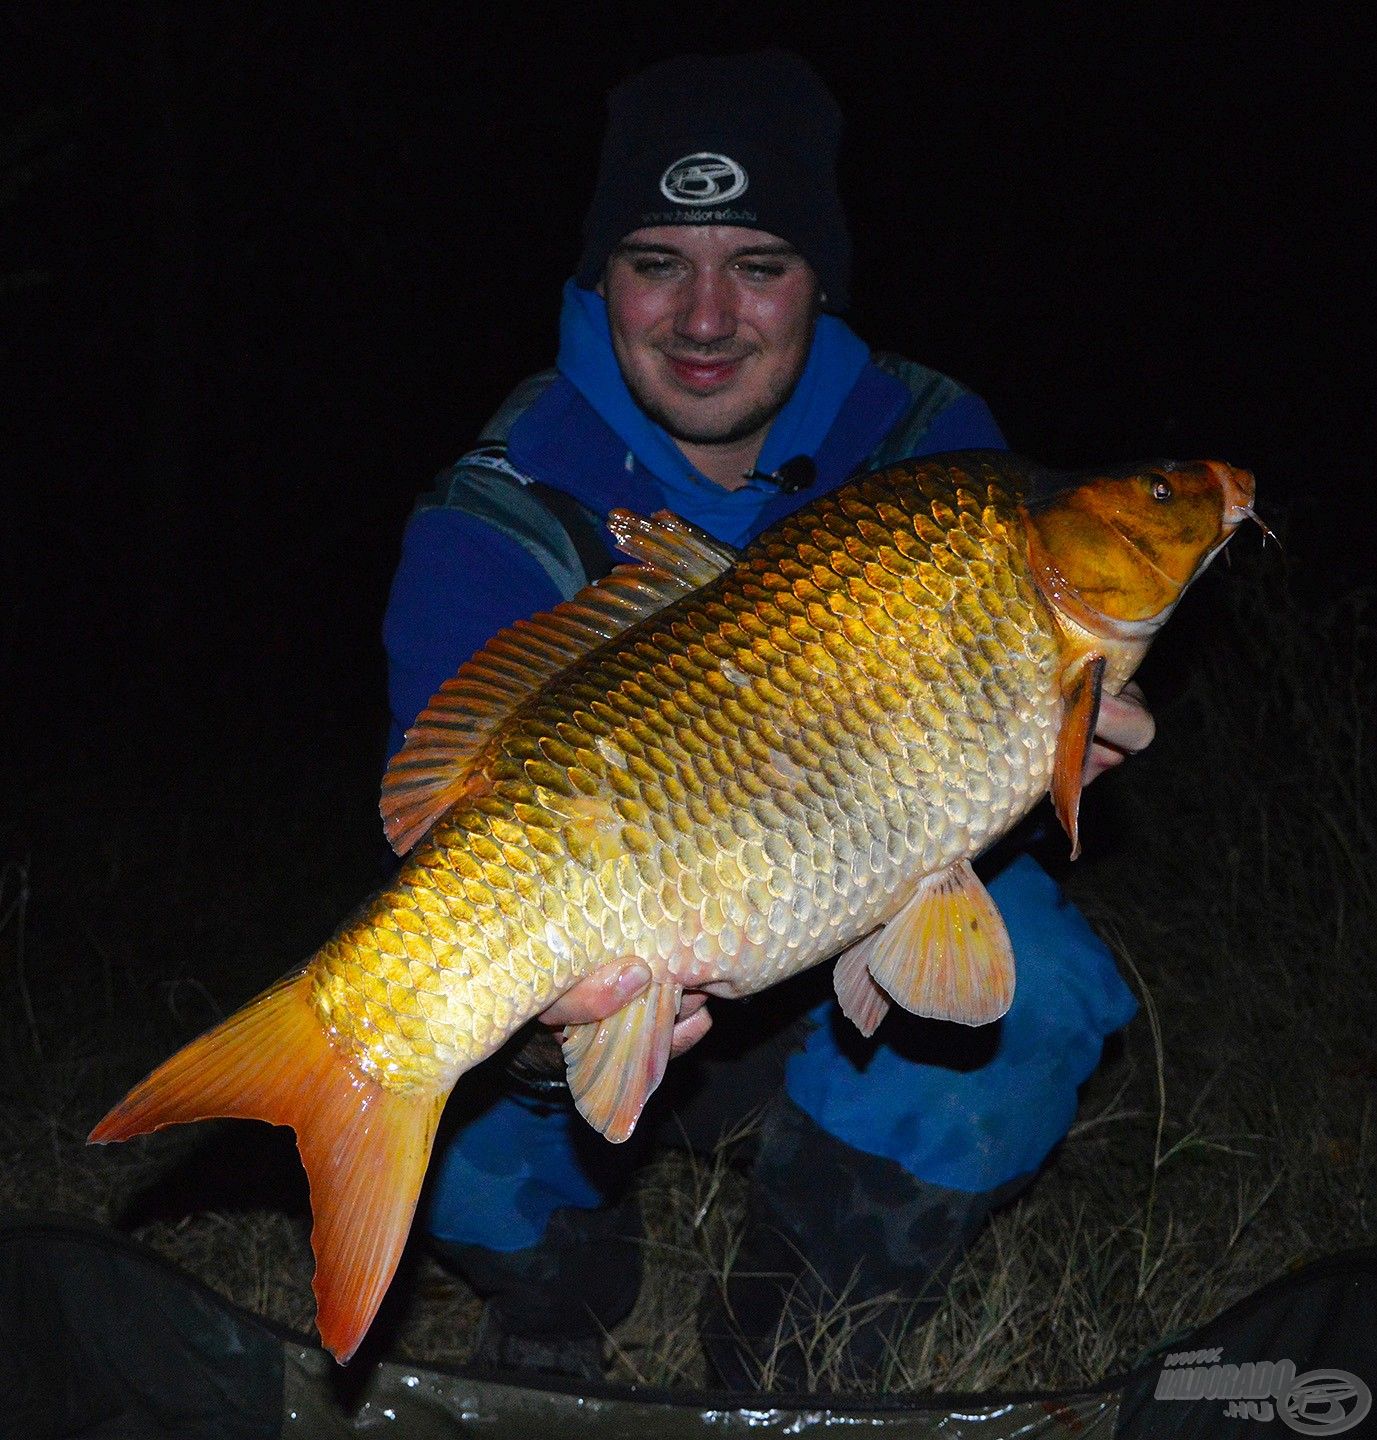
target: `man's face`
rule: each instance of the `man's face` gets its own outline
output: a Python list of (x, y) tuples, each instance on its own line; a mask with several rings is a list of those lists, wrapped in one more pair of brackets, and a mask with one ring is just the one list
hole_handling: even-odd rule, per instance
[(765, 232), (729, 226), (679, 225), (641, 229), (626, 236), (610, 256), (598, 291), (606, 299), (613, 346), (622, 374), (639, 405), (677, 441), (694, 445), (734, 444), (762, 435), (789, 397), (806, 363), (819, 306), (818, 281), (810, 265), (786, 242)]

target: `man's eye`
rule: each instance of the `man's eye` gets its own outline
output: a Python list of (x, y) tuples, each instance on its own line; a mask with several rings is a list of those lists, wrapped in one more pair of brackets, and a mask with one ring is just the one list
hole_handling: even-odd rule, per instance
[(777, 263), (747, 261), (741, 263), (740, 267), (751, 279), (767, 279), (776, 278), (784, 274), (785, 267)]
[(650, 277), (662, 277), (672, 272), (674, 262), (669, 257), (639, 257), (633, 263), (633, 268), (638, 275)]

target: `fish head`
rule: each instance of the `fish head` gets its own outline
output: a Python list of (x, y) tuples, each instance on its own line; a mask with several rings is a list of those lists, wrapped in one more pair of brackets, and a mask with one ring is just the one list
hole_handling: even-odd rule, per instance
[(1200, 574), (1245, 519), (1253, 519), (1254, 476), (1222, 461), (1196, 462), (1155, 461), (1123, 469), (1075, 475), (1039, 474), (1030, 483), (1023, 505), (1030, 561), (1044, 595), (1057, 607), (1093, 631), (1126, 638), (1151, 635), (1164, 622), (1188, 585)]

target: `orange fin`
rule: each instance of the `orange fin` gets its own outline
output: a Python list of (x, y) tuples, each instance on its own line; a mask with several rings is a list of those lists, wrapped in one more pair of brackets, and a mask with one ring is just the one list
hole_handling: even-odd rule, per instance
[(1079, 803), (1099, 712), (1106, 663), (1104, 655), (1092, 654), (1069, 670), (1063, 680), (1064, 713), (1055, 754), (1052, 789), (1053, 807), (1072, 843), (1072, 860), (1080, 854), (1078, 823)]
[(647, 989), (608, 1019), (568, 1027), (563, 1044), (569, 1083), (577, 1108), (587, 1121), (611, 1142), (621, 1143), (630, 1137), (646, 1102), (663, 1077), (669, 1057), (671, 1038), (682, 990), (671, 981), (653, 981)]
[(309, 999), (311, 978), (301, 973), (270, 988), (220, 1025), (179, 1051), (130, 1092), (91, 1132), (92, 1142), (118, 1141), (180, 1123), (216, 1117), (257, 1119), (293, 1127), (310, 1184), (318, 1328), (323, 1342), (342, 1364), (351, 1357), (371, 1323), (398, 1264), (410, 1226), (444, 1096), (389, 1092), (348, 1064), (330, 1042)]
[(608, 527), (621, 550), (640, 562), (675, 578), (685, 587), (683, 593), (690, 593), (715, 579), (735, 562), (738, 552), (667, 510), (656, 511), (649, 520), (625, 509), (615, 509), (608, 515)]
[(882, 930), (877, 930), (850, 947), (837, 960), (833, 971), (834, 988), (843, 1013), (867, 1039), (872, 1036), (890, 1008), (890, 999), (876, 983), (869, 970), (870, 955)]
[(966, 860), (922, 879), (915, 893), (889, 923), (862, 942), (868, 948), (867, 963), (875, 981), (900, 1005), (915, 1014), (971, 1025), (987, 1024), (1005, 1014), (1012, 1002), (1015, 980), (1013, 951), (999, 910)]
[(621, 566), (553, 609), (500, 631), (438, 691), (407, 734), (404, 745), (390, 763), (383, 782), (380, 809), (388, 839), (398, 854), (406, 854), (449, 807), (462, 797), (473, 779), (475, 764), (492, 735), (511, 712), (556, 675), (601, 644), (720, 575), (735, 559), (733, 551), (666, 511), (648, 519), (615, 509), (606, 522), (620, 548), (640, 563)]

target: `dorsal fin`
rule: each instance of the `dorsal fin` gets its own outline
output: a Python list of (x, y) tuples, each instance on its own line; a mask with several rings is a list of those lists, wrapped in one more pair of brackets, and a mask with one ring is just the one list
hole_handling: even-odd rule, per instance
[(649, 518), (614, 509), (606, 522), (619, 548), (640, 563), (619, 566), (553, 609), (500, 631), (439, 690), (406, 734), (405, 743), (389, 764), (383, 781), (380, 808), (388, 840), (398, 855), (405, 854), (466, 789), (474, 761), (493, 732), (512, 711), (539, 688), (602, 643), (716, 578), (734, 562), (736, 552), (669, 512), (661, 511)]
[(682, 593), (702, 587), (724, 572), (737, 559), (737, 551), (668, 511), (663, 509), (647, 519), (622, 508), (609, 513), (607, 524), (620, 550), (645, 564), (681, 581), (686, 588)]

